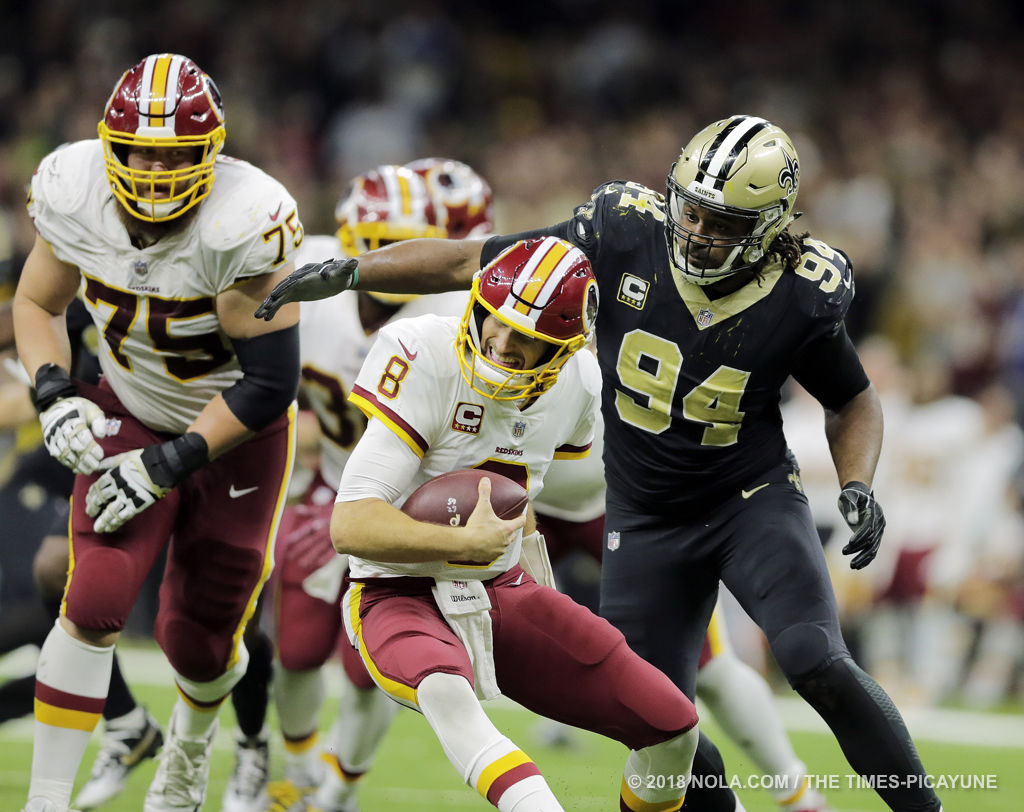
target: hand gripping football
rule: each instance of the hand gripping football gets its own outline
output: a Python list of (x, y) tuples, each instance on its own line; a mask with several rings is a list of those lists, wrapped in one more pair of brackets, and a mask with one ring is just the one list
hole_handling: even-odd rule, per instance
[(490, 501), (495, 514), (502, 519), (511, 519), (521, 515), (527, 506), (529, 499), (527, 490), (510, 478), (492, 472), (479, 469), (463, 469), (440, 475), (424, 483), (411, 494), (400, 509), (416, 520), (455, 526), (463, 526), (478, 502), (478, 483), (484, 476), (491, 480), (491, 492)]

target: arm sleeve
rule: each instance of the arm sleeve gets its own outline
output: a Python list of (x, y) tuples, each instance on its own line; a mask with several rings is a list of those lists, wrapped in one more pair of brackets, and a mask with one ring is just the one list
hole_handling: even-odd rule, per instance
[(285, 329), (245, 339), (231, 339), (243, 373), (242, 377), (222, 393), (227, 404), (236, 417), (250, 430), (259, 431), (285, 412), (297, 394), (300, 368), (299, 329), (298, 324)]
[(793, 369), (793, 377), (826, 408), (832, 411), (838, 411), (855, 396), (868, 387), (870, 383), (844, 325), (841, 321), (835, 333), (824, 335), (803, 349)]

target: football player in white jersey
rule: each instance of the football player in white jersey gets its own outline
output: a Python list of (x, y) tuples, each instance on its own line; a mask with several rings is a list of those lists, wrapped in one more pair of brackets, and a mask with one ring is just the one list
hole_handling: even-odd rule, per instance
[[(37, 673), (35, 743), (27, 812), (67, 811), (75, 774), (106, 697), (114, 645), (149, 570), (163, 550), (168, 552), (154, 636), (171, 663), (179, 696), (156, 775), (146, 797), (144, 812), (199, 809), (205, 799), (210, 752), (220, 704), (245, 670), (247, 654), (240, 637), (272, 566), (272, 548), (292, 465), (292, 416), (299, 371), (297, 307), (270, 331), (252, 316), (253, 305), (289, 272), (303, 233), (295, 202), (282, 185), (250, 164), (220, 155), (226, 132), (220, 95), (212, 79), (187, 57), (167, 53), (150, 55), (124, 73), (107, 103), (97, 139), (72, 143), (45, 157), (33, 178), (28, 207), (39, 235), (23, 269), (13, 306), (19, 357), (32, 378), (46, 447), (76, 474), (72, 505), (70, 570), (60, 617), (43, 648)], [(77, 294), (83, 299), (101, 335), (99, 386), (78, 383), (69, 376), (63, 313)]]
[[(460, 291), (419, 297), (356, 292), (302, 305), (300, 324), (301, 379), (300, 396), (314, 414), (319, 428), (316, 447), (319, 463), (299, 505), (286, 507), (275, 549), (275, 573), (271, 582), (278, 662), (272, 687), (285, 750), (285, 784), (271, 784), (269, 793), (278, 803), (316, 786), (315, 806), (322, 812), (348, 812), (355, 809), (359, 780), (369, 769), (379, 745), (398, 709), (375, 685), (342, 631), (339, 603), (348, 558), (334, 553), (328, 526), (335, 494), (347, 458), (366, 426), (366, 416), (346, 400), (361, 366), (384, 323), (428, 313), (456, 317), (465, 311), (468, 293)], [(485, 180), (468, 165), (451, 159), (425, 158), (404, 166), (383, 164), (352, 179), (336, 204), (337, 235), (307, 236), (295, 259), (296, 266), (342, 249), (349, 257), (404, 239), (427, 236), (458, 239), (492, 233), (492, 192)], [(241, 704), (248, 702), (239, 691), (232, 693), (240, 727), (235, 769), (223, 796), (223, 812), (263, 812), (267, 792), (268, 742), (261, 714), (250, 714)], [(343, 682), (338, 714), (323, 749), (318, 741), (324, 693), (322, 667), (335, 652), (341, 653)], [(254, 730), (246, 730), (242, 720), (253, 717)]]
[[(489, 505), (489, 480), (482, 480), (479, 501), (463, 528), (421, 522), (397, 509), (412, 491), (431, 478), (457, 469), (478, 468), (513, 478), (535, 495), (553, 458), (586, 455), (592, 440), (601, 377), (593, 354), (579, 351), (591, 334), (597, 307), (596, 283), (584, 254), (560, 239), (548, 238), (513, 244), (478, 273), (462, 320), (427, 315), (383, 327), (349, 396), (371, 419), (345, 466), (330, 528), (336, 550), (349, 555), (351, 583), (341, 603), (347, 633), (377, 685), (396, 701), (423, 713), (460, 777), (500, 811), (562, 810), (534, 762), (491, 724), (479, 700), (504, 694), (538, 713), (612, 737), (630, 747), (620, 795), (622, 808), (675, 810), (681, 806), (697, 737), (695, 708), (662, 674), (634, 654), (611, 625), (535, 578), (548, 579), (535, 561), (530, 576), (521, 565), (542, 542), (527, 514), (512, 520), (499, 519)], [(679, 776), (680, 782), (646, 781), (656, 775)]]

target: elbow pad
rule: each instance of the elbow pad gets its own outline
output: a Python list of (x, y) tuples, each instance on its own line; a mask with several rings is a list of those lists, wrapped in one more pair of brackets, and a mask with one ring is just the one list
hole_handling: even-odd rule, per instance
[(297, 394), (300, 374), (299, 329), (297, 324), (285, 329), (245, 339), (230, 339), (243, 373), (242, 377), (221, 394), (233, 414), (250, 430), (259, 431), (285, 412)]

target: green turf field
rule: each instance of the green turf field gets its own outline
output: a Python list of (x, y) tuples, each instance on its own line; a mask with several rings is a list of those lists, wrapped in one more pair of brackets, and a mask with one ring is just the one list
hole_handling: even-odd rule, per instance
[[(937, 715), (906, 714), (928, 771), (944, 781), (981, 781), (995, 788), (942, 790), (945, 812), (1008, 812), (1024, 808), (1024, 734), (1024, 717), (983, 717), (948, 713)], [(460, 783), (422, 717), (403, 710), (385, 742), (374, 770), (365, 778), (361, 796), (363, 812), (478, 810), (493, 809), (470, 789)], [(488, 710), (494, 722), (536, 761), (568, 812), (593, 812), (617, 809), (618, 785), (626, 750), (618, 744), (589, 734), (580, 734), (577, 748), (567, 749), (539, 745), (535, 732), (536, 716), (504, 703), (488, 703)], [(850, 785), (856, 782), (831, 735), (813, 732), (814, 724), (798, 704), (787, 702), (785, 717), (793, 723), (792, 741), (837, 812), (870, 812), (886, 809), (872, 791)], [(24, 802), (31, 760), (31, 720), (0, 726), (0, 811), (17, 812)], [(175, 696), (169, 682), (162, 685), (149, 668), (130, 659), (125, 669), (137, 694), (165, 723)], [(204, 812), (219, 811), (221, 793), (231, 767), (233, 712), (225, 707), (212, 765), (210, 789)], [(103, 809), (112, 812), (138, 812), (156, 764), (149, 761), (132, 774), (127, 792)], [(729, 771), (741, 783), (757, 772), (708, 720), (701, 720), (721, 748)], [(740, 786), (738, 792), (749, 812), (767, 812), (775, 808), (766, 792)], [(79, 777), (80, 785), (94, 756), (99, 734), (95, 734)], [(280, 777), (282, 760), (280, 740), (274, 742), (273, 775)], [(947, 742), (955, 737), (972, 741), (968, 744)], [(324, 720), (335, 705), (333, 698), (328, 704)]]

